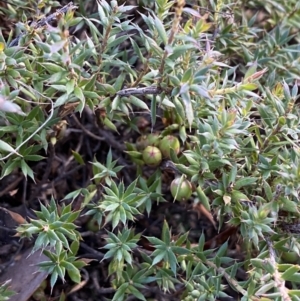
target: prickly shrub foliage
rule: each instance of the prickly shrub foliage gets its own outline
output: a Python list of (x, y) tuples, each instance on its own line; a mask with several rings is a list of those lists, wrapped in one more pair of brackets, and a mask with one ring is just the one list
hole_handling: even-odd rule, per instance
[[(105, 157), (99, 155), (89, 146), (70, 149), (68, 154), (75, 167), (84, 169), (88, 175), (84, 183), (73, 189), (66, 189), (60, 199), (46, 201), (35, 209), (35, 216), (17, 228), (18, 236), (34, 240), (33, 250), (42, 249), (49, 259), (39, 265), (51, 275), (51, 288), (60, 279), (65, 280), (67, 272), (72, 281), (80, 283), (85, 261), (76, 257), (82, 241), (80, 221), (89, 218), (94, 231), (105, 240), (99, 256), (113, 290), (106, 297), (111, 300), (124, 300), (131, 296), (141, 300), (149, 300), (159, 293), (183, 300), (215, 300), (230, 296), (244, 300), (300, 300), (299, 279), (299, 206), (300, 170), (298, 86), (300, 73), (299, 54), (299, 1), (173, 1), (138, 1), (137, 5), (101, 0), (95, 3), (95, 10), (89, 14), (87, 2), (79, 1), (77, 13), (70, 11), (57, 17), (56, 23), (38, 27), (28, 24), (26, 20), (31, 17), (26, 10), (17, 26), (21, 35), (15, 46), (11, 44), (12, 36), (0, 36), (0, 159), (2, 180), (19, 170), (30, 182), (36, 181), (35, 168), (39, 162), (45, 160), (50, 164), (68, 132), (70, 121), (76, 124), (81, 136), (87, 136), (106, 145)], [(177, 205), (168, 188), (175, 177), (192, 189), (192, 196), (180, 203), (182, 216), (188, 210), (196, 211), (200, 219), (205, 216), (217, 233), (215, 238), (207, 239), (200, 228), (196, 239), (190, 235), (188, 221), (169, 227), (172, 218), (167, 211), (158, 234), (149, 236), (135, 226), (138, 221), (147, 219), (154, 211), (168, 203), (170, 208)], [(148, 147), (159, 149), (160, 144), (168, 154), (160, 164), (145, 165), (143, 153)], [(180, 140), (180, 152), (166, 145), (168, 135), (173, 135)], [(238, 236), (237, 249), (227, 243), (231, 235)], [(39, 8), (48, 13), (49, 2)], [(151, 132), (156, 133), (155, 142), (149, 139)], [(295, 255), (293, 260), (286, 260), (291, 251)], [(174, 187), (175, 195), (180, 194), (180, 188)], [(8, 7), (16, 19), (19, 14)], [(90, 131), (92, 124), (99, 132)]]

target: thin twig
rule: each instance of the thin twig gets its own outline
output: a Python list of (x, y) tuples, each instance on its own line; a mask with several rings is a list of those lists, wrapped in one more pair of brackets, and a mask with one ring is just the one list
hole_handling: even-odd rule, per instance
[(12, 234), (15, 234), (16, 232), (16, 230), (8, 227), (2, 226), (0, 226), (0, 230), (2, 230)]
[[(48, 24), (50, 24), (54, 21), (60, 16), (71, 10), (76, 10), (78, 7), (74, 5), (73, 6), (73, 2), (71, 2), (69, 3), (52, 14), (37, 21), (32, 22), (31, 26), (29, 26), (33, 29), (36, 29), (41, 28)], [(9, 47), (17, 46), (19, 42), (19, 41), (25, 34), (23, 33), (19, 35), (14, 39), (10, 42)]]
[(126, 147), (122, 144), (111, 138), (113, 137), (113, 136), (111, 132), (103, 130), (104, 129), (99, 129), (99, 133), (104, 137), (107, 144), (116, 149), (122, 151), (126, 150)]
[[(85, 250), (92, 253), (89, 254), (92, 256), (88, 256), (89, 257), (94, 259), (101, 260), (104, 258), (105, 254), (96, 250), (85, 243), (81, 241), (80, 244), (81, 247)], [(87, 255), (88, 254), (83, 254), (85, 255), (81, 256), (87, 258)]]
[(133, 88), (129, 88), (121, 90), (117, 92), (117, 95), (122, 96), (139, 95), (145, 95), (147, 94), (156, 95), (161, 93), (161, 89), (155, 86), (149, 86), (151, 87)]
[(278, 290), (281, 295), (283, 301), (291, 301), (291, 299), (289, 295), (288, 294), (288, 290), (285, 285), (285, 281), (281, 278), (281, 275), (277, 268), (277, 264), (275, 259), (276, 257), (275, 251), (274, 250), (273, 245), (270, 239), (268, 238), (266, 238), (267, 246), (268, 244), (269, 254), (269, 261), (270, 263), (274, 268), (273, 278), (276, 284), (276, 286)]
[(76, 167), (71, 170), (68, 171), (63, 173), (62, 175), (56, 178), (50, 183), (45, 186), (44, 189), (48, 188), (52, 186), (52, 184), (54, 184), (71, 175), (73, 175), (74, 172), (78, 171), (84, 167), (86, 166), (84, 165), (77, 165)]
[(102, 141), (106, 140), (102, 137), (100, 137), (91, 132), (82, 125), (75, 115), (72, 116), (76, 124), (81, 128), (84, 133), (86, 133), (86, 134), (94, 139), (101, 141)]
[[(225, 269), (221, 267), (217, 267), (214, 263), (210, 261), (209, 261), (204, 262), (204, 263), (216, 270), (218, 273), (224, 276), (228, 283), (230, 283), (232, 287), (233, 287), (240, 293), (244, 296), (248, 295), (247, 294), (247, 291), (242, 288), (235, 279), (230, 276), (226, 271)], [(255, 301), (259, 301), (261, 299), (253, 296), (248, 298), (250, 299), (249, 300)]]
[(23, 181), (21, 180), (25, 177), (21, 176), (19, 177), (6, 187), (1, 191), (0, 192), (0, 197), (8, 193), (12, 190), (16, 188), (18, 185), (20, 181)]
[(80, 283), (75, 284), (72, 288), (66, 295), (68, 296), (82, 289), (88, 282), (90, 277), (89, 278), (89, 274), (86, 269), (82, 268), (81, 271), (82, 274), (83, 272), (83, 277), (84, 281), (83, 279)]

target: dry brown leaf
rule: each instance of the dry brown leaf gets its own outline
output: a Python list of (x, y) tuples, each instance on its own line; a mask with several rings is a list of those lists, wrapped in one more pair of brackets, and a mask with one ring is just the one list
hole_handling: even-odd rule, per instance
[(27, 223), (26, 219), (24, 217), (17, 213), (9, 210), (5, 208), (1, 207), (0, 208), (0, 209), (4, 211), (9, 214), (10, 214), (10, 215), (14, 221), (18, 223), (18, 224), (22, 224)]
[(198, 218), (203, 214), (211, 223), (214, 227), (216, 230), (217, 228), (217, 226), (212, 215), (201, 203), (198, 203), (193, 206), (193, 210), (195, 210), (198, 214)]

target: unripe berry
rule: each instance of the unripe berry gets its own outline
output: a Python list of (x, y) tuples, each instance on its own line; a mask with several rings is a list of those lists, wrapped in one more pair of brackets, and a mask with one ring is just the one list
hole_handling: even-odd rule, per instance
[(139, 151), (143, 151), (147, 146), (158, 146), (159, 142), (159, 134), (157, 133), (150, 133), (152, 134), (144, 135), (139, 137), (136, 142), (136, 146)]
[(148, 145), (153, 146), (158, 146), (159, 142), (159, 134), (157, 133), (152, 133), (147, 136), (148, 144)]
[(136, 146), (137, 150), (142, 151), (149, 145), (148, 142), (147, 136), (146, 135), (142, 135), (144, 136), (141, 136), (137, 139), (136, 144)]
[(100, 228), (96, 220), (92, 218), (88, 221), (87, 225), (86, 225), (88, 230), (94, 232), (98, 232)]
[(180, 143), (177, 137), (171, 135), (167, 135), (169, 136), (166, 136), (161, 140), (159, 144), (159, 148), (165, 158), (170, 158), (170, 153), (171, 147), (175, 152), (177, 154), (178, 154), (180, 150)]
[(160, 164), (162, 160), (162, 156), (161, 152), (157, 147), (153, 146), (147, 146), (143, 152), (143, 159), (145, 163), (146, 164), (150, 166), (156, 166)]
[[(190, 198), (192, 194), (192, 187), (191, 183), (187, 180), (186, 179), (182, 180), (179, 176), (172, 181), (170, 188), (172, 196), (178, 201), (184, 201)], [(176, 194), (177, 192), (177, 196)]]

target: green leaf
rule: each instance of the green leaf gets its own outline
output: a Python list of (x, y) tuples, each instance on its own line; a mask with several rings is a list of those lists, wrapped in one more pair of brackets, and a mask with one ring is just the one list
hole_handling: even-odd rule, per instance
[(196, 190), (197, 195), (201, 203), (205, 208), (209, 213), (211, 211), (209, 199), (208, 198), (205, 194), (200, 185), (199, 185)]
[(133, 286), (131, 286), (133, 285), (129, 286), (129, 290), (134, 296), (140, 300), (147, 301), (142, 293)]
[(74, 88), (74, 93), (77, 98), (83, 102), (84, 100), (85, 102), (85, 98), (81, 88), (77, 87)]
[(50, 74), (56, 73), (59, 72), (63, 72), (66, 70), (60, 66), (56, 64), (47, 62), (43, 62), (41, 65), (48, 71), (50, 72)]
[(294, 265), (292, 266), (285, 271), (285, 272), (281, 274), (281, 278), (284, 280), (291, 281), (293, 281), (293, 275), (299, 271), (300, 270), (300, 266), (296, 265)]
[(170, 230), (168, 224), (166, 220), (164, 220), (162, 231), (162, 241), (167, 245), (169, 245), (171, 240), (170, 234)]
[(205, 98), (209, 99), (211, 98), (207, 90), (201, 86), (196, 84), (192, 84), (191, 86), (190, 84), (190, 91), (194, 92), (200, 96)]
[(257, 68), (257, 61), (255, 61), (249, 68), (246, 73), (244, 78), (246, 79), (251, 76), (256, 72)]
[(13, 147), (12, 148), (9, 144), (2, 140), (0, 140), (0, 150), (3, 150), (1, 151), (12, 153), (17, 154), (21, 156), (21, 155), (16, 152)]
[(163, 24), (160, 19), (158, 19), (154, 14), (154, 19), (155, 27), (160, 37), (165, 45), (167, 45), (168, 40), (166, 32)]
[(114, 131), (118, 132), (118, 130), (116, 126), (109, 118), (105, 117), (103, 121), (104, 125), (108, 127), (110, 129)]
[(121, 73), (117, 78), (115, 81), (115, 83), (113, 85), (114, 90), (117, 92), (121, 90), (122, 88), (123, 83), (125, 79), (125, 74), (123, 73)]
[(297, 203), (293, 201), (292, 201), (285, 197), (280, 200), (281, 205), (281, 209), (285, 211), (290, 212), (297, 213), (298, 215), (300, 214)]
[(185, 111), (189, 126), (190, 132), (191, 130), (192, 125), (194, 118), (194, 114), (191, 100), (190, 95), (188, 91), (189, 87), (187, 85), (183, 85), (181, 88), (181, 94), (180, 92), (184, 105)]
[(236, 181), (234, 185), (234, 189), (238, 190), (243, 187), (246, 186), (252, 185), (253, 184), (257, 182), (258, 178), (254, 177), (244, 177), (241, 179)]
[(85, 165), (85, 163), (81, 155), (75, 151), (71, 150), (71, 151), (73, 155), (75, 160), (81, 165)]
[(81, 277), (80, 272), (73, 264), (69, 263), (67, 266), (67, 272), (72, 281), (76, 283), (80, 283)]
[(67, 94), (70, 95), (74, 90), (75, 85), (75, 81), (76, 80), (72, 79), (68, 81), (65, 87), (66, 89)]
[(58, 91), (62, 92), (66, 92), (67, 90), (65, 85), (51, 85), (51, 87)]
[(257, 84), (253, 83), (248, 83), (246, 84), (242, 84), (239, 86), (239, 90), (252, 91), (257, 89), (258, 88)]
[(138, 98), (132, 95), (131, 96), (127, 98), (127, 101), (138, 107), (139, 107), (147, 111), (149, 111), (149, 109), (146, 103)]
[(248, 196), (243, 193), (239, 191), (233, 190), (231, 193), (231, 198), (234, 204), (236, 202), (249, 201)]
[(170, 265), (171, 270), (173, 273), (175, 277), (177, 273), (176, 271), (176, 268), (178, 263), (175, 255), (170, 249), (167, 253), (167, 260)]
[(119, 287), (118, 288), (114, 296), (113, 297), (112, 301), (120, 301), (124, 300), (126, 291), (129, 286), (129, 284), (128, 283), (124, 283)]
[(225, 242), (219, 249), (217, 252), (216, 256), (220, 257), (220, 258), (224, 256), (224, 254), (225, 256), (228, 248), (228, 242)]
[(289, 288), (288, 293), (290, 296), (295, 296), (300, 297), (300, 290), (294, 290), (290, 289)]
[(135, 40), (130, 38), (131, 43), (135, 52), (138, 56), (142, 63), (143, 62), (145, 61), (145, 58), (136, 42), (134, 41)]
[(157, 252), (153, 253), (155, 256), (153, 259), (152, 264), (152, 266), (154, 266), (160, 262), (164, 259), (166, 255), (166, 251), (162, 250), (157, 250)]
[(45, 159), (45, 157), (38, 155), (28, 155), (24, 156), (24, 159), (28, 161), (40, 161)]
[(260, 288), (255, 294), (258, 296), (262, 294), (264, 294), (268, 292), (269, 290), (274, 289), (275, 284), (274, 281), (270, 281), (269, 283), (265, 284), (262, 286)]
[(34, 175), (32, 170), (25, 161), (26, 160), (21, 160), (21, 169), (26, 179), (28, 174), (29, 176), (29, 177), (33, 179), (33, 181), (35, 181), (34, 179)]
[(184, 74), (181, 81), (182, 83), (186, 83), (190, 81), (192, 77), (193, 73), (193, 72), (192, 68), (188, 68)]
[(80, 244), (79, 241), (73, 241), (70, 247), (70, 250), (74, 256), (77, 254)]
[(50, 279), (51, 290), (51, 294), (53, 289), (53, 288), (56, 282), (58, 277), (58, 273), (57, 272), (53, 272)]
[(266, 195), (267, 200), (270, 201), (273, 199), (273, 194), (270, 186), (267, 181), (264, 180), (263, 183), (264, 191)]
[(99, 83), (99, 91), (101, 91), (102, 93), (102, 91), (106, 94), (115, 95), (116, 93), (116, 91), (113, 86), (112, 86), (108, 84), (101, 83), (100, 85)]
[(54, 105), (54, 107), (58, 107), (64, 105), (67, 101), (69, 99), (69, 95), (66, 93), (62, 95), (58, 98), (57, 99)]
[(178, 58), (186, 53), (187, 53), (188, 50), (193, 49), (194, 49), (194, 45), (190, 44), (187, 44), (183, 45), (177, 45), (173, 46), (173, 51), (169, 56), (168, 58), (172, 61), (174, 61)]

